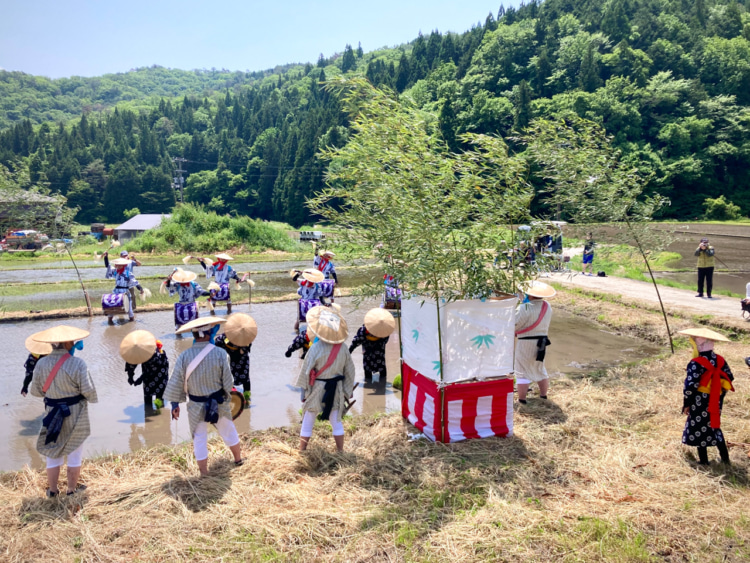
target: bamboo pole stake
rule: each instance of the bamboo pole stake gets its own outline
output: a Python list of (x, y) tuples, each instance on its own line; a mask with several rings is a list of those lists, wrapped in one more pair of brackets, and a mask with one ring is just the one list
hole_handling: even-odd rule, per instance
[(89, 317), (93, 317), (92, 307), (88, 293), (83, 283), (81, 276), (71, 252), (69, 246), (65, 243), (65, 247), (72, 262), (76, 271), (78, 279), (82, 289), (84, 295)]

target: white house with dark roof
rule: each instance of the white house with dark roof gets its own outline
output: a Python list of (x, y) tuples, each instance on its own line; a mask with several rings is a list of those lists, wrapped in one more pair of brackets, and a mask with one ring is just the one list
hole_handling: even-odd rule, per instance
[(124, 223), (114, 229), (114, 233), (118, 240), (122, 242), (133, 238), (146, 231), (159, 227), (164, 218), (169, 218), (170, 214), (140, 214), (133, 217)]

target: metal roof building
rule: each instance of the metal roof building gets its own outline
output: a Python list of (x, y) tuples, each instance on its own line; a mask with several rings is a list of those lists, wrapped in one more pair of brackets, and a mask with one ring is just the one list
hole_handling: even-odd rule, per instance
[(114, 233), (119, 241), (126, 241), (146, 231), (159, 227), (164, 218), (169, 218), (170, 214), (140, 214), (133, 217), (121, 225), (114, 229)]

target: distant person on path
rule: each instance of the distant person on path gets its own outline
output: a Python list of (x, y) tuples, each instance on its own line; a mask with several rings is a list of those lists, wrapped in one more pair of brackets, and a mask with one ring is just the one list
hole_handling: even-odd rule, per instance
[(32, 380), (35, 367), (38, 361), (52, 352), (52, 346), (47, 343), (37, 342), (33, 340), (33, 335), (26, 339), (25, 344), (26, 349), (30, 352), (24, 365), (25, 371), (25, 377), (23, 383), (21, 393), (23, 397), (27, 396), (29, 386)]
[(303, 417), (300, 433), (300, 451), (306, 450), (311, 437), (316, 419), (330, 421), (335, 442), (338, 451), (343, 451), (345, 431), (341, 419), (354, 389), (355, 367), (349, 351), (343, 344), (348, 335), (348, 328), (344, 319), (333, 309), (322, 307), (314, 307), (307, 314), (308, 332), (317, 337), (309, 351), (294, 385), (302, 389)]
[(140, 287), (140, 285), (135, 277), (134, 268), (143, 264), (135, 258), (135, 255), (130, 253), (126, 250), (122, 250), (120, 253), (120, 258), (125, 259), (130, 261), (130, 265), (127, 267), (133, 275), (130, 281), (129, 293), (133, 304), (133, 311), (137, 311), (137, 303), (135, 289)]
[(233, 380), (227, 353), (214, 345), (213, 340), (221, 324), (226, 322), (224, 318), (204, 317), (190, 322), (181, 327), (176, 333), (192, 332), (194, 345), (179, 355), (164, 395), (165, 400), (170, 401), (172, 409), (172, 419), (177, 420), (180, 415), (179, 403), (184, 402), (188, 399), (187, 408), (191, 433), (194, 443), (194, 452), (200, 473), (204, 476), (208, 474), (208, 424), (214, 424), (225, 444), (233, 454), (235, 465), (242, 465), (240, 440), (233, 422), (229, 399), (233, 384)]
[(698, 258), (697, 264), (698, 274), (698, 292), (696, 296), (702, 298), (704, 295), (704, 280), (706, 287), (706, 297), (712, 299), (713, 276), (715, 261), (714, 257), (715, 251), (713, 247), (709, 245), (709, 238), (702, 238), (698, 247), (694, 253)]
[(373, 308), (365, 316), (363, 326), (359, 328), (349, 348), (351, 354), (360, 344), (363, 349), (363, 363), (365, 383), (372, 383), (374, 373), (379, 374), (379, 381), (385, 383), (387, 377), (386, 366), (386, 346), (390, 336), (396, 328), (395, 320), (392, 314), (381, 308)]
[(526, 404), (528, 390), (532, 382), (536, 382), (539, 387), (540, 399), (547, 399), (549, 384), (549, 379), (544, 362), (547, 346), (551, 344), (548, 337), (548, 331), (552, 316), (552, 309), (544, 299), (555, 296), (556, 292), (554, 288), (541, 282), (536, 281), (531, 283), (524, 292), (528, 298), (529, 302), (521, 303), (516, 311), (515, 322), (516, 345), (515, 350), (515, 365), (516, 383), (519, 403)]
[(97, 393), (85, 363), (82, 359), (74, 357), (75, 351), (84, 349), (82, 340), (88, 336), (90, 332), (74, 327), (61, 325), (32, 335), (34, 341), (52, 345), (51, 353), (37, 362), (30, 390), (31, 395), (44, 398), (45, 414), (36, 447), (38, 452), (46, 458), (46, 469), (48, 481), (47, 497), (55, 497), (59, 495), (58, 482), (61, 468), (67, 455), (67, 496), (87, 487), (78, 484), (82, 463), (83, 443), (90, 434), (90, 425), (88, 413), (88, 403), (98, 402)]
[[(127, 335), (120, 344), (120, 355), (126, 361), (125, 370), (128, 375), (128, 383), (133, 386), (143, 385), (144, 404), (147, 410), (152, 408), (152, 400), (157, 409), (161, 409), (164, 405), (163, 395), (169, 378), (169, 358), (162, 348), (162, 343), (149, 332), (144, 330), (137, 330)], [(134, 379), (136, 366), (141, 364), (141, 378)]]
[(723, 464), (730, 464), (728, 448), (722, 432), (720, 416), (727, 390), (735, 391), (732, 385), (733, 377), (731, 370), (722, 356), (713, 351), (715, 341), (730, 342), (723, 336), (707, 328), (683, 330), (679, 333), (689, 336), (693, 347), (694, 356), (687, 366), (687, 376), (684, 384), (683, 399), (683, 413), (687, 418), (681, 443), (698, 448), (699, 464), (709, 465), (707, 447), (716, 446)]
[(215, 344), (226, 351), (229, 357), (231, 370), (235, 387), (242, 386), (245, 401), (249, 404), (251, 392), (250, 369), (250, 355), (252, 343), (257, 335), (258, 329), (257, 325), (253, 318), (243, 313), (237, 313), (229, 317), (224, 327), (224, 333), (216, 337)]
[(582, 274), (584, 275), (593, 276), (593, 267), (594, 251), (595, 243), (593, 239), (593, 235), (590, 231), (587, 235), (584, 245), (583, 256)]

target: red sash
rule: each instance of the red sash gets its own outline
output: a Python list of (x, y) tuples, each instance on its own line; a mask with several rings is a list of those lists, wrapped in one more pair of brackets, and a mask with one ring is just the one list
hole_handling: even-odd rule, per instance
[(57, 374), (64, 363), (71, 357), (69, 353), (65, 353), (57, 362), (54, 366), (47, 378), (42, 388), (42, 392), (46, 393), (51, 385)]
[(329, 260), (325, 259), (324, 260), (321, 256), (321, 259), (318, 265), (318, 270), (322, 272), (324, 272), (325, 269), (329, 262)]
[(319, 375), (331, 366), (334, 362), (342, 345), (343, 344), (337, 344), (333, 346), (326, 363), (320, 370), (312, 369), (311, 368), (309, 376), (310, 378), (310, 387), (312, 387), (316, 380)]
[(727, 375), (723, 371), (725, 361), (723, 357), (716, 355), (718, 365), (714, 366), (707, 358), (700, 356), (692, 360), (702, 366), (705, 370), (701, 377), (699, 387), (707, 388), (710, 384), (709, 393), (709, 404), (707, 411), (710, 415), (710, 427), (716, 429), (720, 429), (720, 399), (722, 392), (722, 380), (727, 381), (731, 390), (735, 391)]
[(539, 325), (543, 319), (549, 306), (547, 302), (543, 300), (542, 304), (542, 308), (539, 316), (537, 320), (530, 326), (518, 331), (514, 334), (517, 336), (531, 331)]

